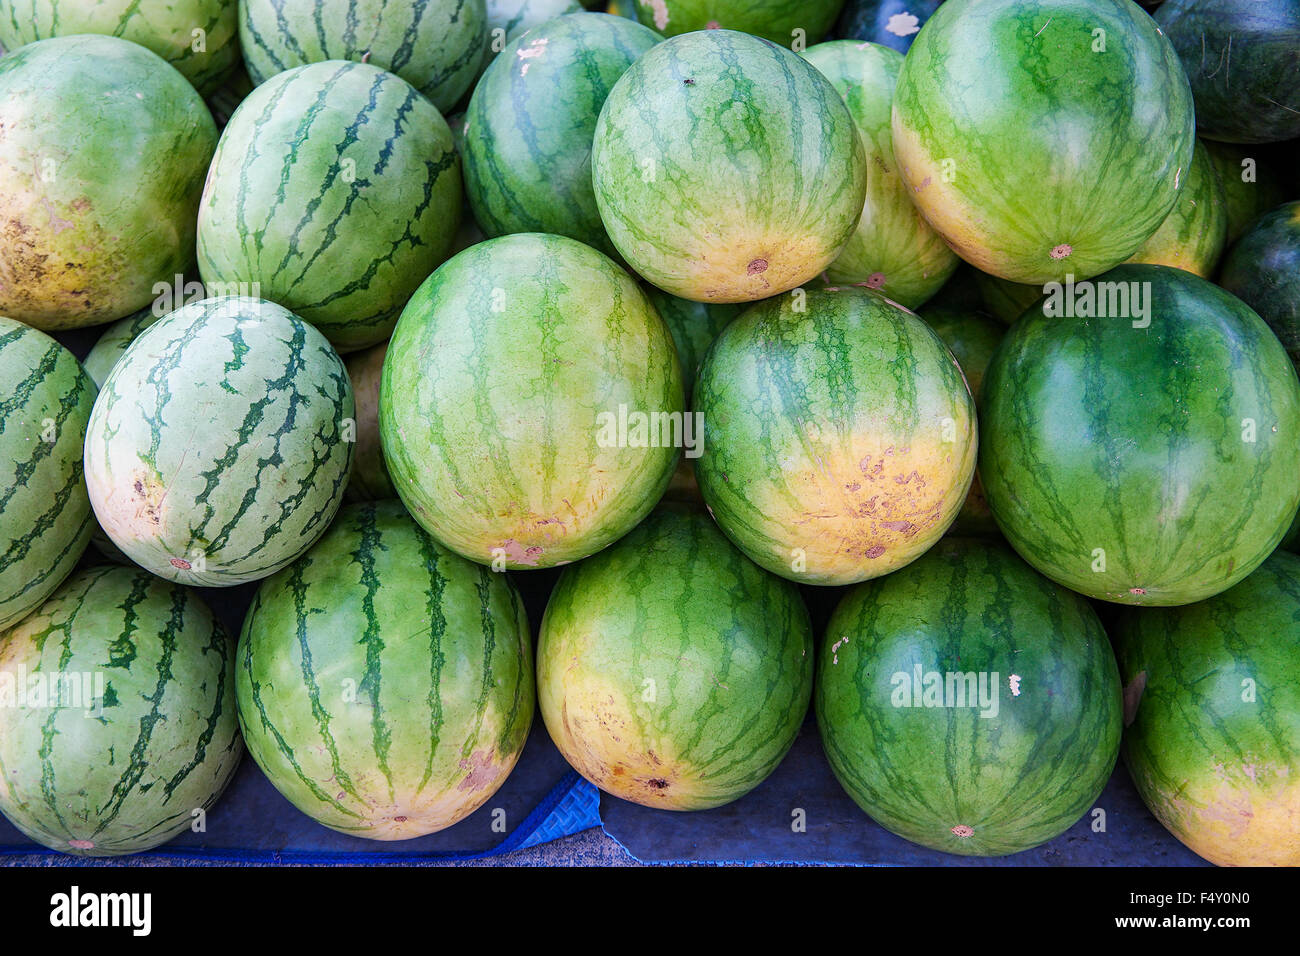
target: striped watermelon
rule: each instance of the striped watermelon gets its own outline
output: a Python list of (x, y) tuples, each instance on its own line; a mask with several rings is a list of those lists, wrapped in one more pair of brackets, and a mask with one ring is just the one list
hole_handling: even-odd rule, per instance
[(141, 334), (110, 372), (91, 414), (85, 445), (85, 467), (91, 503), (105, 532), (135, 563), (167, 579), (195, 585), (226, 586), (263, 578), (297, 558), (326, 528), (340, 504), (355, 449), (342, 432), (354, 415), (353, 393), (342, 361), (320, 333), (279, 306), (252, 298), (228, 297), (201, 300), (171, 313)]
[(341, 352), (368, 347), (386, 339), (409, 296), (449, 252), (459, 222), (462, 196), (459, 163), (449, 128), (440, 115), (412, 86), (390, 73), (366, 64), (332, 61), (289, 70), (262, 84), (244, 101), (223, 132), (204, 191), (198, 222), (198, 260), (206, 284), (250, 284), (237, 291), (275, 301), (319, 328)]
[(146, 329), (156, 323), (161, 316), (156, 314), (152, 306), (120, 320), (105, 328), (82, 362), (83, 367), (98, 389), (102, 387), (112, 369), (126, 352), (134, 340)]
[(81, 451), (97, 388), (72, 354), (47, 335), (11, 319), (0, 317), (0, 486), (0, 630), (10, 628), (48, 597), (70, 573), (87, 545), (94, 524), (83, 474)]
[(705, 438), (695, 470), (704, 499), (724, 532), (757, 564), (779, 575), (812, 584), (848, 584), (889, 573), (919, 557), (948, 529), (966, 497), (975, 467), (977, 440), (974, 402), (953, 355), (922, 320), (869, 290), (851, 288), (792, 294), (753, 306), (724, 330), (707, 353), (696, 384), (695, 409), (704, 416)]
[(725, 29), (678, 36), (654, 47), (625, 72), (607, 98), (596, 127), (592, 158), (593, 182), (599, 212), (613, 244), (637, 273), (663, 290), (688, 299), (713, 302), (752, 301), (785, 292), (819, 275), (838, 255), (853, 234), (862, 211), (866, 182), (865, 154), (848, 109), (830, 82), (798, 55), (751, 36)]
[[(980, 400), (984, 374), (992, 357), (1006, 330), (1002, 324), (982, 313), (970, 310), (927, 309), (921, 316), (953, 353), (962, 370), (977, 406)], [(998, 528), (989, 507), (977, 469), (966, 499), (949, 532), (958, 536), (999, 534)]]
[(1211, 278), (1226, 245), (1227, 225), (1226, 199), (1211, 157), (1203, 144), (1197, 141), (1192, 161), (1174, 207), (1158, 229), (1127, 262), (1164, 265), (1183, 269), (1203, 278)]
[(172, 64), (204, 97), (216, 91), (234, 68), (239, 58), (236, 3), (224, 0), (96, 0), (6, 0), (0, 4), (0, 44), (12, 49), (37, 40), (80, 34), (113, 35), (145, 47)]
[(648, 285), (646, 291), (652, 303), (671, 332), (681, 364), (686, 392), (689, 398), (701, 362), (708, 348), (720, 332), (744, 310), (745, 305), (722, 303), (702, 303), (676, 297)]
[[(126, 351), (137, 336), (161, 317), (155, 314), (154, 308), (150, 307), (112, 324), (106, 328), (82, 362), (83, 367), (94, 383), (97, 389), (102, 387), (113, 367)], [(130, 560), (111, 540), (96, 521), (91, 536), (91, 543), (102, 556), (117, 563), (130, 564)]]
[(724, 29), (752, 34), (787, 47), (797, 46), (801, 48), (820, 40), (825, 36), (840, 12), (845, 0), (802, 0), (798, 3), (791, 3), (786, 0), (633, 0), (640, 22), (667, 36), (673, 36), (694, 31)]
[(0, 636), (0, 811), (29, 838), (47, 847), (80, 856), (113, 856), (149, 850), (196, 825), (221, 795), (243, 755), (235, 710), (233, 641), (194, 592), (130, 567), (96, 567), (74, 575), (27, 619)]
[(701, 511), (659, 510), (615, 546), (563, 572), (547, 605), (538, 645), (538, 696), (547, 730), (565, 758), (590, 781), (615, 796), (658, 809), (695, 810), (722, 806), (752, 790), (774, 770), (796, 739), (812, 694), (813, 650), (809, 616), (795, 586), (763, 572), (733, 547)]
[[(1011, 543), (1030, 564), (1057, 582), (1091, 597), (1127, 604), (1177, 605), (1209, 598), (1243, 579), (1275, 549), (1300, 505), (1300, 383), (1283, 348), (1259, 317), (1237, 298), (1182, 270), (1135, 264), (1116, 268), (1085, 287), (1110, 304), (1104, 317), (1044, 315), (1049, 299), (1014, 325), (994, 357), (985, 377), (980, 470), (995, 518)], [(1103, 284), (1143, 295), (1144, 308), (1125, 310), (1117, 295), (1102, 294)]]
[(487, 20), (484, 0), (338, 0), (310, 3), (279, 0), (240, 0), (239, 34), (246, 66), (255, 84), (261, 84), (278, 73), (309, 64), (332, 60), (348, 60), (368, 63), (398, 75), (425, 95), (442, 114), (448, 112), (471, 87), (483, 60)]
[(1140, 794), (1159, 821), (1192, 850), (1218, 865), (1300, 866), (1300, 712), (1300, 557), (1279, 551), (1236, 586), (1206, 601), (1180, 608), (1130, 609), (1122, 615), (1115, 633), (1125, 687), (1125, 759)]
[(160, 58), (137, 44), (112, 37), (86, 35), (49, 39), (28, 45), (0, 59), (0, 235), (0, 313), (49, 331), (116, 321), (151, 302), (154, 283), (191, 268), (194, 252), (194, 224), (205, 174), (217, 140), (214, 122), (198, 92)]
[(397, 494), (385, 465), (379, 434), (379, 396), (382, 368), (387, 349), (387, 342), (348, 356), (345, 364), (354, 393), (356, 411), (355, 458), (351, 477), (345, 492), (345, 501), (373, 501), (396, 498)]
[(844, 596), (829, 622), (818, 664), (815, 706), (826, 755), (839, 781), (859, 806), (885, 828), (926, 847), (964, 855), (999, 856), (1034, 847), (1064, 832), (1090, 807), (1109, 778), (1119, 752), (1122, 708), (1119, 674), (1105, 631), (1087, 601), (1035, 573), (1004, 544), (948, 538), (905, 570), (855, 587)]
[(1225, 260), (1218, 281), (1223, 288), (1239, 297), (1262, 317), (1282, 342), (1294, 361), (1300, 362), (1300, 200), (1281, 205), (1254, 222), (1233, 248)]
[(857, 229), (840, 255), (825, 271), (832, 284), (865, 284), (907, 307), (915, 309), (934, 295), (958, 267), (958, 257), (920, 215), (894, 161), (891, 127), (891, 103), (904, 55), (887, 47), (848, 39), (815, 45), (805, 52), (806, 59), (829, 79), (844, 98), (852, 114), (867, 154), (867, 188), (864, 208)]
[(653, 31), (621, 18), (600, 14), (579, 13), (553, 19), (538, 25), (506, 46), (476, 87), (467, 112), (463, 155), (466, 191), (477, 222), (490, 237), (527, 231), (567, 235), (612, 255), (616, 253), (605, 232), (593, 191), (591, 163), (592, 139), (599, 111), (612, 87), (634, 61), (660, 40)]
[(1202, 142), (1215, 166), (1225, 195), (1227, 222), (1227, 245), (1233, 244), (1256, 218), (1279, 204), (1286, 198), (1278, 174), (1277, 167), (1266, 159), (1258, 148), (1244, 147), (1204, 140)]
[(483, 64), (484, 70), (505, 47), (524, 33), (543, 22), (565, 14), (583, 11), (583, 6), (576, 0), (486, 0), (486, 51)]
[(1093, 276), (1127, 259), (1154, 233), (1173, 207), (1193, 158), (1194, 128), (1191, 93), (1177, 54), (1146, 13), (1135, 4), (1116, 0), (949, 0), (939, 7), (913, 42), (899, 77), (892, 111), (895, 156), (920, 211), (960, 256), (986, 272), (1025, 284)]
[(327, 533), (306, 555), (262, 584), (247, 615), (238, 648), (237, 695), (240, 720), (250, 753), (280, 792), (311, 818), (336, 830), (373, 839), (400, 840), (447, 828), (477, 809), (500, 787), (518, 760), (531, 724), (535, 703), (531, 637), (522, 601), (506, 576), (474, 565), (438, 546), (411, 519), (397, 501), (348, 506)]
[(669, 332), (633, 279), (607, 257), (569, 238), (517, 233), (467, 248), (434, 273), (413, 297), (394, 332), (384, 365), (380, 396), (380, 437), (392, 480), (411, 513), (432, 536), (457, 553), (498, 569), (554, 566), (592, 554), (628, 532), (650, 511), (668, 484), (684, 432), (681, 372)]
[[(1136, 264), (1163, 265), (1182, 269), (1204, 278), (1211, 278), (1227, 243), (1228, 205), (1211, 154), (1204, 143), (1197, 141), (1192, 161), (1174, 207), (1160, 226), (1126, 262)], [(1007, 323), (1012, 322), (1043, 297), (1043, 286), (1013, 282), (993, 276), (981, 275), (979, 279), (989, 308)]]

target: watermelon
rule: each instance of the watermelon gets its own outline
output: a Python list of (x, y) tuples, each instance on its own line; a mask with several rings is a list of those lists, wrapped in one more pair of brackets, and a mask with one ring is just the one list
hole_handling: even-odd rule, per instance
[(74, 574), (28, 618), (0, 636), (0, 810), (25, 835), (44, 846), (78, 856), (116, 856), (152, 849), (195, 825), (216, 802), (238, 766), (243, 752), (235, 711), (233, 640), (193, 591), (134, 568), (100, 566)]
[(606, 235), (593, 192), (591, 162), (592, 139), (599, 111), (611, 88), (633, 62), (660, 40), (653, 31), (624, 19), (601, 14), (578, 13), (545, 21), (507, 45), (476, 86), (467, 112), (464, 151), (465, 187), (476, 220), (489, 237), (526, 232), (541, 232), (569, 236), (612, 255), (615, 251)]
[[(148, 307), (107, 327), (86, 356), (82, 364), (85, 371), (93, 381), (97, 389), (102, 387), (113, 367), (138, 335), (157, 321), (161, 316), (155, 314), (155, 307)], [(130, 560), (111, 540), (96, 521), (91, 536), (91, 543), (103, 557), (120, 564), (131, 564)]]
[(623, 74), (606, 100), (595, 129), (592, 159), (593, 184), (600, 214), (613, 245), (637, 273), (658, 287), (683, 298), (713, 302), (751, 301), (779, 294), (812, 279), (833, 262), (853, 234), (862, 211), (866, 185), (866, 155), (848, 108), (830, 82), (798, 55), (751, 36), (727, 30), (690, 33), (656, 45)]
[(1011, 324), (1031, 306), (1038, 302), (1043, 296), (1043, 286), (1017, 283), (981, 272), (976, 271), (975, 280), (982, 294), (982, 299), (985, 309), (1006, 324)]
[(585, 8), (576, 0), (486, 0), (486, 51), (483, 65), (485, 69), (508, 44), (535, 26), (559, 16), (575, 12), (580, 12)]
[(217, 141), (215, 125), (201, 97), (177, 71), (140, 45), (112, 37), (83, 35), (48, 39), (22, 47), (0, 61), (0, 173), (0, 313), (41, 329), (52, 330), (100, 324), (127, 316), (151, 302), (155, 281), (167, 281), (193, 264), (194, 224), (205, 175)]
[(1207, 599), (1245, 578), (1278, 545), (1300, 503), (1300, 383), (1283, 348), (1261, 319), (1237, 298), (1185, 271), (1160, 266), (1126, 265), (1072, 289), (1056, 290), (1010, 328), (984, 379), (980, 471), (995, 519), (1011, 543), (1029, 563), (1055, 581), (1091, 597), (1124, 604), (1177, 605)]
[(1203, 144), (1198, 142), (1194, 151), (1192, 162), (1174, 207), (1161, 225), (1128, 261), (1169, 266), (1182, 269), (1204, 278), (1211, 278), (1226, 244), (1227, 224), (1226, 198), (1212, 159)]
[(1298, 512), (1288, 531), (1281, 542), (1280, 547), (1294, 552), (1300, 553), (1300, 512)]
[(1192, 850), (1217, 865), (1300, 866), (1300, 752), (1300, 678), (1300, 557), (1279, 551), (1240, 583), (1207, 601), (1180, 608), (1130, 609), (1122, 615), (1115, 634), (1125, 688), (1124, 758), (1140, 794), (1159, 821)]
[(323, 61), (346, 60), (367, 63), (395, 74), (420, 91), (442, 113), (449, 112), (474, 83), (484, 56), (487, 18), (484, 0), (332, 0), (328, 3), (286, 3), (282, 0), (240, 0), (239, 34), (246, 68), (257, 86), (280, 72)]
[(0, 630), (10, 628), (46, 599), (72, 571), (88, 542), (94, 524), (84, 478), (81, 451), (97, 388), (71, 353), (47, 335), (11, 319), (0, 317), (0, 598)]
[[(1163, 265), (1182, 269), (1204, 278), (1212, 277), (1226, 244), (1228, 220), (1227, 200), (1215, 164), (1205, 143), (1197, 141), (1191, 165), (1174, 207), (1157, 230), (1127, 262), (1135, 264)], [(990, 308), (1009, 324), (1043, 296), (1043, 286), (1017, 283), (991, 276), (982, 276), (981, 280)]]
[(591, 555), (629, 531), (646, 516), (667, 487), (681, 443), (696, 435), (692, 418), (683, 417), (682, 376), (670, 333), (634, 280), (608, 257), (570, 238), (518, 233), (470, 246), (436, 271), (412, 297), (390, 341), (380, 389), (380, 436), (391, 480), (414, 517), (437, 541), (466, 557), (497, 568), (549, 567)]
[(1191, 165), (1194, 142), (1193, 100), (1178, 57), (1148, 15), (1134, 4), (1115, 0), (949, 0), (936, 11), (910, 48), (898, 79), (892, 113), (895, 157), (920, 211), (958, 254), (984, 272), (1026, 284), (1091, 277), (1131, 257), (1172, 210)]
[(205, 97), (215, 92), (235, 67), (239, 58), (237, 38), (237, 5), (226, 0), (181, 0), (177, 2), (142, 2), (138, 0), (70, 0), (6, 0), (0, 7), (0, 43), (12, 50), (37, 40), (80, 34), (99, 34), (120, 37), (149, 49), (172, 65)]
[(847, 584), (886, 574), (914, 561), (946, 531), (965, 500), (975, 467), (977, 440), (974, 402), (953, 355), (924, 321), (868, 289), (848, 288), (788, 295), (752, 306), (722, 332), (706, 355), (696, 384), (695, 411), (703, 416), (705, 435), (696, 473), (703, 497), (722, 530), (757, 564), (781, 576), (811, 584)]
[(848, 104), (867, 154), (867, 192), (859, 226), (840, 255), (827, 269), (827, 278), (834, 284), (863, 284), (914, 310), (936, 293), (956, 269), (959, 259), (920, 215), (894, 161), (891, 127), (891, 105), (897, 77), (905, 57), (888, 47), (848, 39), (815, 45), (806, 51), (805, 58), (830, 80)]
[(1258, 155), (1259, 150), (1206, 140), (1202, 142), (1215, 166), (1224, 191), (1227, 219), (1227, 245), (1233, 244), (1256, 218), (1282, 202), (1285, 197), (1274, 165)]
[[(985, 314), (971, 310), (927, 309), (921, 316), (952, 352), (962, 370), (977, 406), (980, 400), (983, 378), (992, 356), (1006, 331), (1003, 325)], [(977, 470), (965, 501), (948, 534), (960, 536), (999, 534), (985, 495)]]
[(308, 554), (261, 584), (245, 619), (237, 653), (236, 683), (240, 723), (251, 755), (278, 790), (297, 807), (325, 827), (381, 841), (407, 839), (447, 828), (479, 808), (505, 782), (523, 750), (535, 708), (531, 636), (522, 601), (507, 577), (468, 562), (433, 542), (395, 501), (349, 505)]
[(547, 605), (538, 644), (538, 696), (547, 729), (560, 752), (586, 779), (614, 796), (661, 810), (697, 810), (722, 806), (752, 790), (775, 769), (797, 737), (812, 695), (813, 653), (810, 618), (795, 586), (762, 571), (738, 551), (702, 512), (681, 508), (658, 511), (613, 547), (563, 572)]
[(85, 446), (87, 486), (97, 519), (112, 541), (138, 565), (169, 580), (204, 586), (228, 586), (265, 577), (294, 560), (324, 531), (339, 506), (352, 462), (354, 445), (343, 437), (344, 422), (354, 418), (354, 396), (342, 361), (319, 332), (279, 306), (252, 298), (222, 297), (185, 305), (142, 332), (110, 372), (91, 412)]
[(105, 328), (82, 362), (83, 367), (98, 389), (102, 387), (112, 369), (139, 335), (162, 317), (155, 312), (155, 308), (151, 306), (120, 320)]
[(1197, 125), (1203, 137), (1237, 143), (1276, 142), (1300, 136), (1300, 0), (1165, 0), (1153, 16), (1181, 58), (1194, 94)]
[(243, 100), (252, 92), (253, 84), (241, 62), (225, 83), (207, 97), (208, 105), (219, 129), (224, 129), (234, 112)]
[(1267, 322), (1295, 361), (1300, 361), (1300, 201), (1285, 203), (1257, 220), (1233, 248), (1224, 263), (1219, 279), (1221, 287), (1242, 299)]
[(1002, 543), (948, 538), (906, 569), (850, 589), (831, 616), (818, 663), (815, 706), (824, 749), (836, 777), (856, 803), (883, 827), (909, 840), (937, 850), (975, 856), (1006, 855), (1034, 847), (1064, 832), (1093, 804), (1111, 774), (1119, 753), (1122, 711), (1120, 676), (1105, 632), (1087, 601), (1039, 576)]
[(646, 291), (653, 305), (670, 330), (680, 360), (685, 388), (689, 399), (702, 358), (717, 335), (745, 309), (745, 305), (721, 303), (711, 304), (678, 298), (649, 285)]
[(694, 31), (723, 29), (744, 32), (787, 47), (803, 48), (822, 39), (835, 21), (845, 0), (803, 0), (799, 3), (791, 3), (786, 0), (633, 0), (640, 22), (666, 36), (673, 36)]
[(386, 340), (409, 296), (450, 251), (461, 213), (461, 176), (450, 130), (440, 115), (413, 87), (393, 74), (367, 64), (332, 61), (289, 70), (262, 84), (243, 102), (222, 135), (203, 194), (198, 223), (198, 259), (203, 280), (228, 292), (259, 296), (278, 303), (319, 328), (342, 353), (367, 347)]
[(936, 310), (983, 311), (987, 312), (977, 278), (978, 271), (966, 263), (960, 261), (952, 276), (932, 299), (927, 302), (927, 311)]
[(397, 494), (385, 465), (380, 442), (378, 421), (380, 384), (383, 363), (387, 350), (387, 342), (348, 356), (345, 364), (353, 390), (356, 410), (355, 457), (352, 475), (345, 491), (345, 501), (373, 501), (396, 498)]
[(939, 6), (942, 0), (917, 0), (913, 3), (906, 0), (847, 0), (834, 29), (835, 37), (871, 42), (889, 47), (901, 53), (906, 53), (919, 30)]

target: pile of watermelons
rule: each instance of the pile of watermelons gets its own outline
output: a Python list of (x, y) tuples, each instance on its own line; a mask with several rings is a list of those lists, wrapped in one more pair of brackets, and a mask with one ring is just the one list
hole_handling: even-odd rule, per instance
[[(1300, 377), (1300, 0), (1079, 0), (903, 2), (622, 0), (595, 14), (572, 0), (102, 0), (0, 0), (0, 395), (0, 811), (35, 841), (72, 854), (125, 854), (162, 844), (220, 797), (246, 746), (277, 789), (324, 826), (384, 840), (422, 835), (458, 822), (500, 788), (518, 759), (536, 710), (569, 763), (606, 792), (653, 807), (695, 811), (737, 800), (781, 762), (812, 704), (834, 774), (872, 819), (910, 840), (959, 854), (1009, 854), (1054, 838), (1088, 810), (1122, 753), (1152, 813), (1195, 852), (1218, 864), (1300, 864), (1300, 555)], [(210, 608), (256, 587), (237, 642)], [(522, 595), (542, 583), (545, 606), (536, 643)]]

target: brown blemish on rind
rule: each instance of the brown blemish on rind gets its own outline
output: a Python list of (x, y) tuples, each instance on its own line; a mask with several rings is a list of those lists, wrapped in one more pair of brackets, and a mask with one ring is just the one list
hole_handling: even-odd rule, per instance
[(520, 565), (537, 566), (544, 549), (538, 546), (524, 547), (514, 539), (510, 539), (502, 544), (501, 549), (509, 561)]
[(951, 832), (956, 836), (962, 838), (968, 838), (974, 834), (974, 830), (970, 826), (962, 824), (951, 827)]
[(1059, 244), (1052, 249), (1050, 253), (1051, 259), (1060, 260), (1065, 258), (1072, 254), (1072, 247), (1068, 244)]
[(763, 258), (756, 258), (749, 263), (747, 269), (748, 275), (753, 275), (760, 274), (766, 271), (769, 265), (767, 260)]
[(469, 771), (467, 776), (461, 781), (457, 788), (458, 791), (479, 791), (491, 786), (495, 783), (497, 776), (497, 769), (493, 763), (491, 751), (474, 751), (469, 758), (462, 759), (459, 764), (461, 769)]
[(174, 557), (170, 559), (170, 563), (172, 566), (182, 570), (191, 570), (191, 564), (183, 559)]

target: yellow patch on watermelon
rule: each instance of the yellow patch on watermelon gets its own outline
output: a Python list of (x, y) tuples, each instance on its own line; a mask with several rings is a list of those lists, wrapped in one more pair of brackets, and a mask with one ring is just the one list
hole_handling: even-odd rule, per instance
[(1177, 793), (1160, 795), (1160, 802), (1151, 808), (1158, 819), (1194, 852), (1218, 866), (1300, 866), (1300, 777), (1284, 764), (1247, 763), (1216, 767), (1211, 775), (1197, 781), (1187, 781)]

